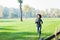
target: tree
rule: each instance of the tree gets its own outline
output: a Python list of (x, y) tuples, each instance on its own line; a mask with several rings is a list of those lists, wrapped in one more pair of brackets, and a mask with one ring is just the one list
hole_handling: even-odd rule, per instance
[(20, 9), (21, 17), (21, 21), (23, 21), (22, 16), (22, 0), (18, 0), (18, 1), (20, 4)]
[(9, 18), (9, 8), (5, 7), (4, 6), (3, 13), (3, 18)]
[(30, 12), (30, 7), (28, 5), (24, 5), (23, 9), (26, 14), (25, 14), (27, 18), (28, 14), (29, 10)]

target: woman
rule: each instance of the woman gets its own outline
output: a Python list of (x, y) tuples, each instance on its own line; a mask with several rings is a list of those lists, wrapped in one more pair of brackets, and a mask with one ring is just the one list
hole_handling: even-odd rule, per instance
[(42, 18), (41, 14), (37, 14), (36, 22), (37, 26), (37, 30), (39, 37), (40, 40), (41, 30), (43, 22), (41, 18)]

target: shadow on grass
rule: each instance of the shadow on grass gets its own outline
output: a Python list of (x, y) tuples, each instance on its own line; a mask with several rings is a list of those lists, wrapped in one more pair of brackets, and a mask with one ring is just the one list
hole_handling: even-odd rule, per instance
[(0, 30), (15, 30), (17, 29), (9, 28), (10, 27), (16, 27), (14, 26), (0, 26)]
[(0, 28), (0, 30), (16, 30), (14, 29), (4, 28)]
[[(13, 33), (11, 32), (0, 32), (0, 40), (38, 40), (37, 33), (31, 32), (17, 32)], [(43, 35), (47, 36), (48, 35), (43, 33)], [(32, 37), (32, 35), (33, 35), (33, 36)], [(27, 36), (27, 37), (26, 38), (26, 36)], [(31, 37), (28, 37), (29, 36)], [(35, 36), (37, 37), (34, 37)]]
[(14, 22), (16, 21), (8, 20), (0, 20), (0, 22)]

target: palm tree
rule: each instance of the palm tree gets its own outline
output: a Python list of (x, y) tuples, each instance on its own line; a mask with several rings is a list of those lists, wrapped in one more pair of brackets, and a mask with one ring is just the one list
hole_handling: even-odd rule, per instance
[(22, 0), (18, 0), (18, 1), (20, 4), (20, 9), (21, 17), (21, 21), (23, 21), (22, 16)]

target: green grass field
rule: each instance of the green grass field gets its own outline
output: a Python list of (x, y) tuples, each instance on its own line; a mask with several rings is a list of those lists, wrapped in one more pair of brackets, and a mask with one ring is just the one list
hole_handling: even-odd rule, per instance
[[(23, 23), (22, 21), (21, 23), (19, 19), (0, 19), (0, 40), (37, 40), (38, 38), (38, 36), (36, 28), (35, 19), (33, 18), (29, 19), (24, 19)], [(43, 22), (44, 22), (42, 26), (42, 35), (40, 35), (44, 38), (48, 37), (50, 35), (54, 34), (55, 30), (58, 28), (59, 30), (60, 26), (60, 18), (43, 18)]]

